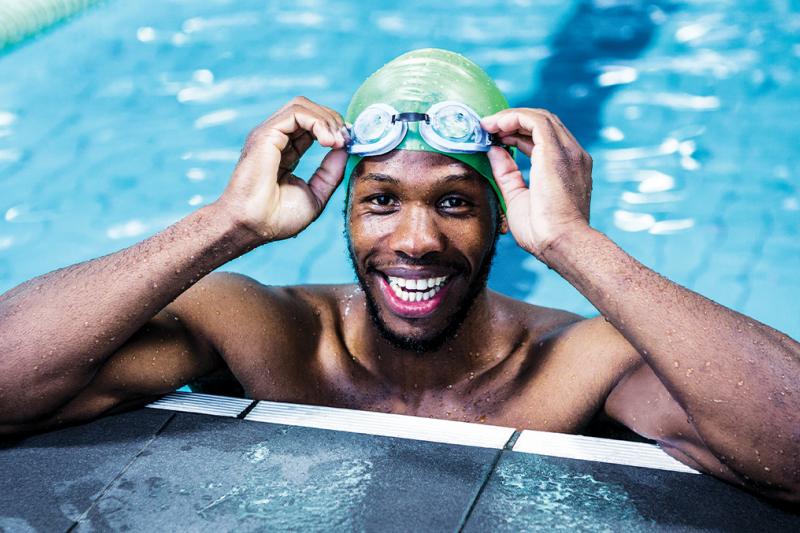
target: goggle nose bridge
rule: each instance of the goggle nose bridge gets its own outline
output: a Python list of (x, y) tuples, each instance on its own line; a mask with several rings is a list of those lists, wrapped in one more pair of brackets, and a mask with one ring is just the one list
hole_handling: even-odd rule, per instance
[(398, 121), (403, 122), (425, 122), (426, 124), (430, 124), (430, 117), (427, 113), (408, 112), (404, 112), (393, 115), (392, 114), (391, 123), (394, 124)]

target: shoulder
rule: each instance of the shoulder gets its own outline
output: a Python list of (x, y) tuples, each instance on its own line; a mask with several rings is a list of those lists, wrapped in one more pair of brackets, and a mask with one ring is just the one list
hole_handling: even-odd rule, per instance
[(565, 310), (534, 305), (502, 296), (498, 294), (501, 312), (507, 312), (509, 317), (523, 317), (523, 326), (527, 333), (529, 345), (526, 356), (535, 360), (538, 364), (545, 363), (560, 368), (570, 368), (599, 385), (607, 392), (623, 377), (641, 364), (641, 358), (636, 350), (613, 325), (600, 316), (588, 318)]
[(537, 339), (553, 336), (573, 325), (586, 320), (583, 316), (564, 310), (536, 305), (516, 299), (491, 291), (492, 304), (492, 311), (502, 322), (511, 324), (528, 332), (530, 338)]
[(216, 272), (206, 276), (169, 306), (174, 308), (180, 316), (194, 320), (197, 326), (228, 362), (233, 358), (259, 359), (263, 356), (278, 357), (289, 357), (297, 354), (313, 353), (317, 341), (328, 320), (335, 320), (338, 315), (338, 302), (344, 292), (342, 286), (309, 285), (305, 286), (267, 286), (245, 275), (226, 272)]

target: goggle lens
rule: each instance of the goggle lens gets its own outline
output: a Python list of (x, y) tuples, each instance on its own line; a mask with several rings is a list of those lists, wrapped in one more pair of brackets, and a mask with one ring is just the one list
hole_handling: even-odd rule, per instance
[(369, 109), (359, 117), (354, 125), (353, 131), (359, 142), (366, 144), (371, 144), (376, 142), (385, 136), (388, 130), (392, 126), (391, 114), (382, 109)]
[(431, 125), (435, 132), (443, 137), (453, 141), (460, 142), (469, 141), (473, 135), (474, 131), (474, 125), (471, 119), (462, 109), (454, 105), (448, 106), (438, 111), (435, 115), (431, 117)]

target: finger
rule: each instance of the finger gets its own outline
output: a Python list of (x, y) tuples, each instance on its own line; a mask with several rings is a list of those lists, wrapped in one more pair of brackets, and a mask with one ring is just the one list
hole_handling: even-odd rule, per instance
[(348, 155), (346, 151), (342, 149), (336, 149), (329, 152), (325, 157), (316, 171), (309, 180), (308, 185), (318, 204), (318, 213), (322, 210), (341, 181), (343, 177)]
[(486, 130), (492, 133), (496, 133), (500, 131), (500, 129), (497, 124), (500, 118), (510, 113), (519, 112), (522, 110), (515, 108), (510, 108), (508, 109), (502, 110), (492, 115), (484, 117), (480, 120), (481, 126)]
[(337, 143), (335, 132), (328, 123), (326, 117), (307, 108), (300, 106), (293, 106), (264, 126), (268, 129), (268, 135), (280, 150), (284, 149), (290, 140), (290, 135), (301, 130), (308, 132), (324, 146), (330, 147)]
[(551, 114), (551, 118), (552, 118), (555, 124), (556, 129), (560, 131), (569, 141), (579, 147), (581, 146), (570, 130), (564, 125), (562, 120), (556, 114)]
[(514, 146), (520, 149), (526, 156), (530, 157), (534, 147), (531, 137), (519, 134), (512, 134), (499, 137), (500, 142), (509, 146)]
[(546, 118), (552, 125), (554, 131), (558, 137), (562, 145), (570, 151), (571, 148), (582, 150), (582, 148), (577, 140), (557, 115), (545, 109), (532, 109), (531, 111), (535, 112)]
[(344, 147), (346, 141), (342, 132), (344, 125), (344, 120), (338, 112), (330, 108), (317, 103), (305, 97), (296, 97), (296, 104), (318, 114), (319, 115), (325, 117), (326, 122), (336, 137), (339, 142), (336, 147)]
[(291, 135), (290, 141), (287, 146), (282, 152), (279, 168), (283, 177), (294, 171), (298, 164), (301, 158), (313, 143), (314, 139), (310, 132), (302, 131)]
[(522, 174), (511, 155), (505, 150), (499, 147), (492, 147), (487, 155), (491, 165), (493, 175), (498, 186), (502, 193), (507, 206), (511, 210), (512, 204), (516, 204), (525, 199), (528, 188), (525, 183)]
[(501, 137), (514, 134), (529, 135), (533, 142), (534, 149), (538, 146), (546, 150), (553, 149), (563, 151), (560, 140), (548, 118), (532, 110), (509, 109), (494, 115), (492, 120), (487, 124)]

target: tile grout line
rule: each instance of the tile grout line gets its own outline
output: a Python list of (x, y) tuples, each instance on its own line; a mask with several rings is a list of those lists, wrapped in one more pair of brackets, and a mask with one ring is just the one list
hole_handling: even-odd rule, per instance
[(521, 430), (515, 430), (503, 447), (497, 450), (495, 457), (485, 478), (478, 489), (465, 514), (457, 530), (455, 530), (459, 533), (463, 532), (475, 508), (499, 462), (504, 452), (512, 450), (515, 443), (521, 434)]
[(245, 418), (256, 406), (259, 402), (258, 400), (252, 400), (250, 404), (241, 411), (236, 417), (238, 419), (245, 419)]
[(84, 520), (95, 506), (105, 495), (113, 485), (132, 465), (150, 445), (161, 434), (177, 415), (177, 413), (173, 413), (130, 460), (117, 474), (112, 480), (108, 482), (94, 499), (86, 510), (78, 516), (70, 527), (64, 533), (72, 533), (78, 525)]

